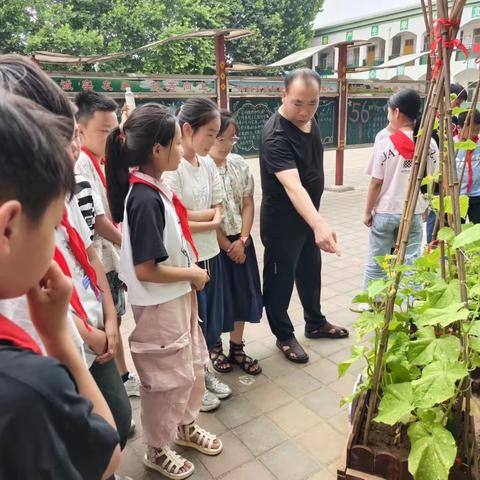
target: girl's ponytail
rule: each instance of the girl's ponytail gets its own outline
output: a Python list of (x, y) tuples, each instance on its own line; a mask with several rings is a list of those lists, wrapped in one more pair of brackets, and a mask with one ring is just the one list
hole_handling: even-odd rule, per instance
[(113, 220), (117, 223), (123, 222), (124, 212), (124, 204), (129, 188), (129, 168), (138, 168), (149, 163), (153, 147), (156, 143), (165, 146), (170, 145), (175, 137), (177, 125), (177, 120), (164, 106), (154, 103), (148, 103), (139, 106), (131, 114), (125, 122), (122, 127), (118, 127), (111, 132), (107, 139), (106, 150), (106, 167), (107, 195)]
[(415, 123), (413, 129), (413, 139), (415, 143), (416, 143), (420, 128), (422, 119), (422, 114), (420, 113), (416, 116)]
[(117, 127), (108, 135), (106, 146), (106, 160), (105, 167), (107, 186), (107, 196), (113, 221), (119, 223), (123, 221), (124, 211), (124, 204), (129, 188), (129, 169), (128, 164), (124, 159), (123, 151), (125, 140), (125, 134), (122, 132), (121, 127)]

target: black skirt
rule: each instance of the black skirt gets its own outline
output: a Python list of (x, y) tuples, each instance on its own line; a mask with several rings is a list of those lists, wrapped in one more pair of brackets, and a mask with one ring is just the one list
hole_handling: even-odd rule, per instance
[[(249, 244), (245, 249), (246, 259), (244, 264), (237, 264), (230, 259), (225, 251), (221, 250), (221, 257), (223, 265), (224, 281), (224, 332), (231, 331), (234, 322), (240, 321), (254, 323), (259, 323), (262, 317), (263, 304), (258, 266), (255, 249), (251, 236)], [(228, 236), (228, 239), (232, 242), (239, 239), (240, 235)]]

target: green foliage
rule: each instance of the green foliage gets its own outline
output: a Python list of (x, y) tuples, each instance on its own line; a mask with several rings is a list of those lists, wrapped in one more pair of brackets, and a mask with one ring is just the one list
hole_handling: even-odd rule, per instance
[[(392, 279), (397, 273), (401, 275), (393, 316), (388, 326), (389, 337), (386, 352), (381, 362), (382, 378), (378, 411), (374, 421), (407, 429), (411, 445), (409, 460), (409, 470), (416, 480), (447, 479), (457, 452), (453, 416), (464, 388), (463, 383), (469, 372), (480, 365), (480, 226), (468, 224), (462, 226), (462, 233), (456, 236), (452, 228), (444, 227), (438, 233), (438, 239), (445, 241), (445, 267), (446, 277), (442, 278), (440, 247), (425, 252), (411, 265), (397, 265), (391, 255), (376, 260), (385, 270), (387, 278), (371, 282), (367, 290), (356, 296), (355, 301), (369, 304), (370, 311), (362, 312), (354, 326), (359, 340), (370, 338), (372, 345), (367, 354), (363, 343), (361, 355), (357, 346), (352, 349), (353, 357), (342, 364), (342, 372), (361, 357), (367, 358), (367, 367), (363, 375), (364, 383), (345, 402), (353, 399), (362, 392), (371, 388), (385, 319), (384, 309), (388, 296), (392, 294)], [(465, 255), (467, 303), (462, 301), (461, 291), (462, 285), (458, 278), (456, 259), (459, 254)], [(461, 199), (463, 211), (469, 204)], [(446, 207), (450, 209), (452, 205), (448, 197)]]
[(410, 425), (408, 429), (408, 434), (411, 444), (411, 449), (409, 457), (409, 472), (414, 476), (415, 480), (447, 480), (449, 476), (449, 471), (455, 460), (457, 449), (455, 440), (451, 432), (439, 424), (419, 421)]
[(383, 397), (379, 405), (379, 413), (375, 419), (376, 422), (384, 423), (389, 425), (393, 425), (399, 422), (406, 418), (409, 419), (410, 415), (414, 408), (413, 401), (413, 393), (412, 386), (410, 382), (388, 385), (384, 391)]
[[(465, 219), (468, 211), (469, 204), (469, 200), (468, 196), (464, 195), (460, 195), (459, 200), (460, 216)], [(450, 196), (444, 196), (444, 209), (446, 214), (453, 214), (453, 210), (452, 201)], [(435, 196), (432, 200), (431, 204), (433, 209), (438, 213), (440, 209), (440, 201), (438, 196)]]
[[(245, 0), (241, 2), (230, 0), (202, 0), (164, 0), (160, 2), (152, 0), (99, 0), (94, 2), (86, 0), (14, 0), (0, 3), (0, 53), (14, 52), (27, 54), (35, 50), (46, 50), (62, 53), (88, 55), (128, 51), (158, 40), (190, 31), (218, 28), (246, 28), (256, 32), (256, 36), (227, 43), (227, 55), (236, 62), (267, 64), (307, 46), (313, 34), (311, 23), (323, 4), (323, 0), (300, 0), (294, 3), (284, 0)], [(214, 39), (196, 40), (170, 43), (97, 66), (102, 71), (156, 73), (214, 73)], [(92, 69), (92, 65), (81, 67), (85, 70)]]

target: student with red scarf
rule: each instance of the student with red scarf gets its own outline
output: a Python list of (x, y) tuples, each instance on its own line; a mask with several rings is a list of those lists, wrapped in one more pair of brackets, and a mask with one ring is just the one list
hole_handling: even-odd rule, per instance
[[(383, 278), (385, 274), (375, 259), (390, 253), (397, 237), (412, 168), (415, 145), (415, 135), (419, 125), (421, 101), (418, 93), (412, 89), (405, 89), (394, 94), (388, 101), (388, 113), (387, 117), (394, 133), (378, 141), (375, 145), (372, 161), (367, 172), (371, 177), (365, 211), (364, 223), (370, 230), (369, 238), (368, 257), (364, 278), (364, 287), (367, 288), (370, 281), (377, 278)], [(408, 243), (406, 261), (411, 262), (420, 252), (423, 230), (422, 213), (426, 211), (427, 205), (423, 198), (418, 198), (412, 228)], [(432, 138), (430, 145), (427, 169), (427, 174), (433, 174), (438, 162), (438, 147)]]
[(75, 347), (67, 326), (67, 312), (72, 291), (71, 283), (53, 260), (56, 227), (60, 224), (64, 210), (64, 199), (74, 188), (73, 172), (59, 132), (63, 129), (60, 120), (26, 99), (3, 93), (0, 97), (0, 250), (0, 300), (27, 295), (31, 319), (49, 357), (42, 356), (39, 345), (11, 318), (0, 315), (0, 448), (2, 455), (0, 478), (29, 478), (43, 480), (54, 478), (91, 480), (109, 478), (119, 463), (120, 451), (114, 420), (104, 399)]
[(162, 179), (163, 172), (177, 170), (182, 154), (180, 127), (175, 118), (163, 107), (154, 103), (142, 105), (134, 110), (122, 127), (117, 127), (108, 137), (106, 163), (107, 192), (113, 220), (122, 224), (122, 243), (120, 259), (120, 276), (127, 286), (136, 326), (129, 338), (132, 357), (141, 381), (141, 415), (144, 439), (148, 449), (143, 459), (145, 465), (169, 478), (179, 480), (191, 476), (195, 466), (170, 448), (169, 443), (172, 439), (179, 445), (193, 448), (206, 455), (218, 455), (223, 449), (221, 441), (196, 423), (205, 389), (204, 369), (209, 357), (198, 320), (196, 291), (202, 290), (209, 279), (207, 272), (195, 264), (198, 256), (189, 228), (186, 208)]
[(469, 139), (475, 142), (478, 146), (473, 150), (468, 150), (458, 149), (456, 153), (457, 175), (460, 182), (461, 179), (461, 194), (469, 196), (469, 206), (467, 215), (470, 222), (475, 223), (480, 223), (480, 147), (479, 143), (480, 119), (480, 113), (477, 109), (473, 115), (473, 127), (470, 131), (469, 123), (466, 123), (468, 112), (464, 112), (460, 113), (458, 118), (459, 136), (455, 138), (456, 142)]

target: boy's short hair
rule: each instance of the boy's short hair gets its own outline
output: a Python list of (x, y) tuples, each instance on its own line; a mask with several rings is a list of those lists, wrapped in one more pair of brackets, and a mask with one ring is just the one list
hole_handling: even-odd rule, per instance
[[(467, 117), (467, 116), (469, 112), (467, 111), (463, 111), (465, 112), (461, 112), (458, 116), (458, 125), (462, 128), (464, 127)], [(480, 125), (480, 112), (477, 110), (475, 110), (474, 115), (474, 124)]]
[(61, 196), (73, 193), (75, 185), (73, 170), (62, 135), (64, 117), (56, 116), (29, 100), (0, 90), (0, 202), (18, 200), (27, 216), (33, 221), (40, 220), (51, 202)]
[(112, 99), (101, 93), (89, 91), (85, 91), (77, 94), (75, 98), (75, 103), (78, 109), (75, 115), (78, 122), (87, 122), (92, 118), (97, 111), (108, 112), (116, 112), (118, 105), (115, 100)]

